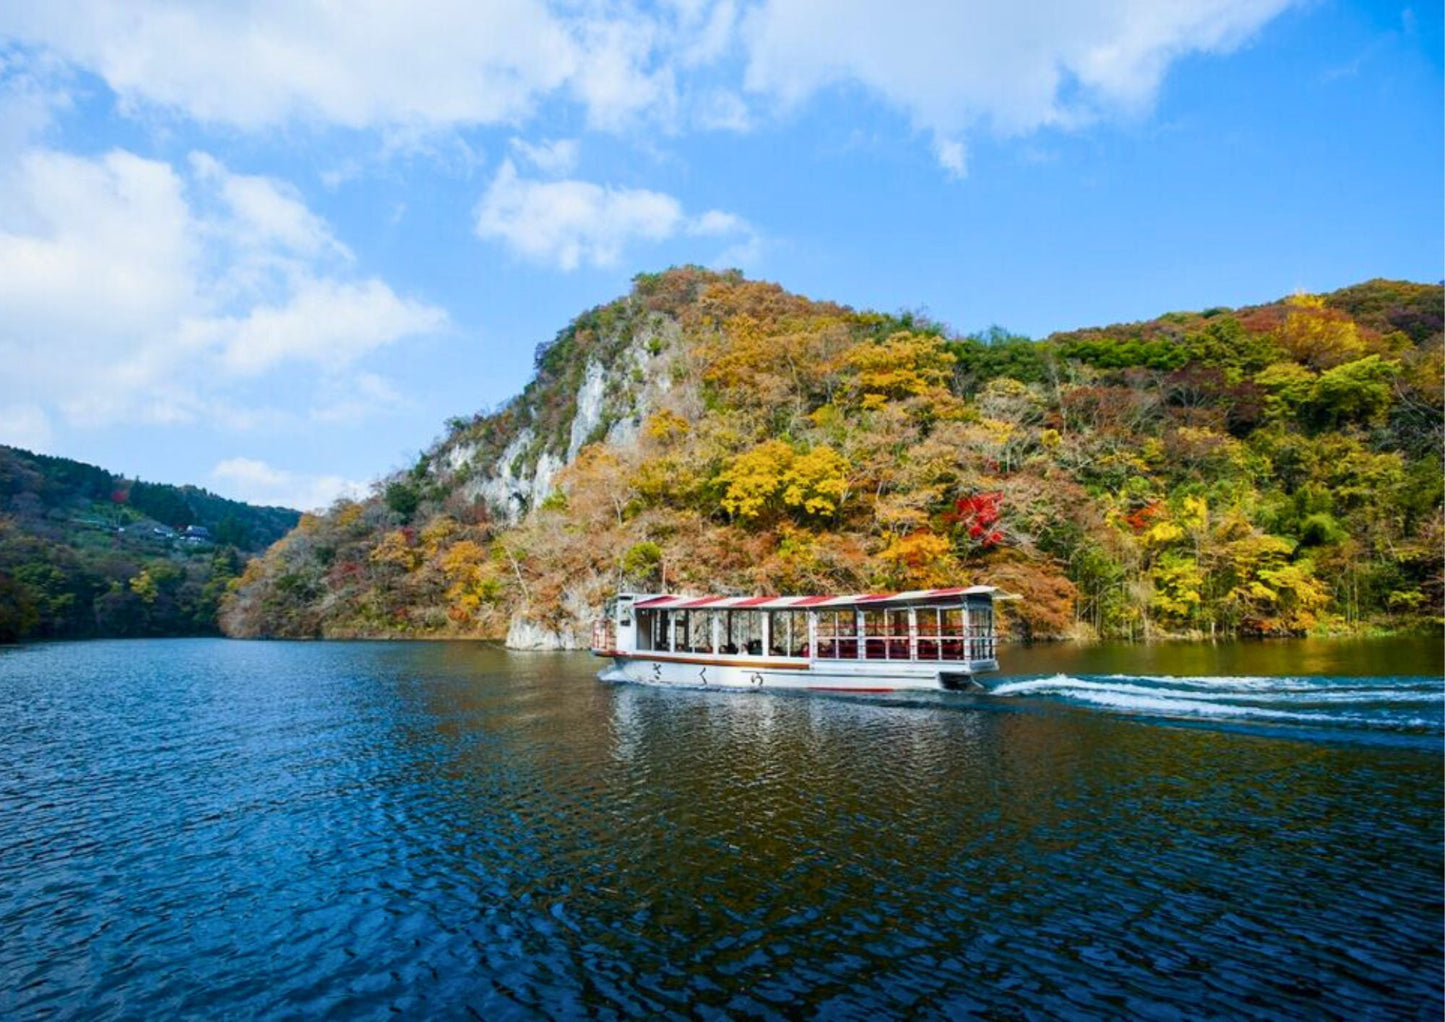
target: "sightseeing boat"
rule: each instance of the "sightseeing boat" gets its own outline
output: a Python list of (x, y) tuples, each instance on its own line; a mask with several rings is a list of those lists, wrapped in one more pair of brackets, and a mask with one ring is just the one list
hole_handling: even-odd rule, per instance
[(612, 662), (599, 673), (599, 679), (700, 687), (803, 689), (852, 692), (884, 692), (902, 689), (981, 689), (977, 675), (998, 670), (992, 586), (975, 586), (882, 594), (842, 596), (732, 597), (621, 593), (607, 602), (606, 614), (594, 625), (591, 652)]

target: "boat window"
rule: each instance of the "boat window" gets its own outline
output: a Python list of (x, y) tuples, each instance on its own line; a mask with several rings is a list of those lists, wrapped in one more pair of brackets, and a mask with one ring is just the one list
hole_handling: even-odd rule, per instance
[(909, 635), (908, 610), (895, 608), (886, 610), (872, 609), (863, 611), (864, 633), (864, 656), (868, 659), (886, 659), (890, 660), (909, 659)]
[(762, 653), (762, 612), (750, 610), (731, 610), (725, 612), (725, 623), (723, 633), (723, 640), (720, 652), (732, 654), (750, 654), (757, 655)]
[(884, 612), (877, 610), (866, 610), (861, 613), (864, 639), (864, 657), (870, 659), (882, 659), (886, 657), (887, 650), (886, 629), (886, 617)]
[(968, 607), (967, 654), (970, 659), (979, 660), (996, 659), (996, 638), (994, 632), (994, 616), (991, 602), (983, 603), (970, 602)]
[(691, 637), (690, 651), (696, 653), (713, 653), (713, 622), (717, 612), (703, 610), (689, 612), (689, 633)]
[(815, 628), (818, 647), (818, 656), (824, 658), (836, 658), (837, 654), (836, 623), (835, 612), (826, 610), (815, 611)]
[(817, 612), (818, 646), (818, 657), (855, 659), (858, 655), (857, 630), (857, 612), (850, 608), (842, 610), (821, 610)]
[(918, 644), (918, 660), (934, 660), (941, 659), (941, 646), (940, 637), (942, 633), (941, 609), (937, 607), (921, 607), (916, 609)]
[(941, 644), (941, 660), (967, 660), (965, 646), (966, 632), (963, 607), (959, 606), (942, 607), (941, 614), (942, 621), (940, 638)]
[(776, 656), (789, 656), (804, 657), (809, 656), (806, 611), (782, 610), (769, 612), (769, 654)]

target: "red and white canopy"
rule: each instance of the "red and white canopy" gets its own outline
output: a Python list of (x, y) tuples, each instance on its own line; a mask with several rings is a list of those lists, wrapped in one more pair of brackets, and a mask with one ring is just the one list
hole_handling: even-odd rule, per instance
[(637, 609), (744, 609), (775, 610), (813, 608), (835, 608), (897, 603), (926, 603), (955, 599), (962, 596), (993, 593), (997, 588), (989, 586), (971, 586), (890, 593), (857, 594), (832, 597), (824, 596), (751, 597), (691, 596), (668, 594), (649, 595), (638, 600), (633, 606)]

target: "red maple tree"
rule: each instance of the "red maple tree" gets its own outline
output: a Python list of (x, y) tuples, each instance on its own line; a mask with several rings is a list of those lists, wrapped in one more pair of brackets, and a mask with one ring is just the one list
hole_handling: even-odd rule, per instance
[(954, 508), (944, 514), (944, 520), (958, 531), (962, 531), (981, 547), (991, 547), (1003, 541), (1003, 532), (997, 527), (1001, 519), (1003, 496), (1001, 492), (987, 492), (959, 498), (955, 503)]

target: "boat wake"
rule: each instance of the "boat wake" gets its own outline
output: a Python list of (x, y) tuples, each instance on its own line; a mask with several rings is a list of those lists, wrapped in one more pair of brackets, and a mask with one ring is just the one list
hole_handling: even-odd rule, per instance
[(1211, 677), (1060, 674), (1006, 681), (991, 688), (992, 696), (1058, 701), (1132, 715), (1206, 721), (1269, 723), (1339, 729), (1445, 734), (1445, 680), (1420, 676), (1370, 677)]

